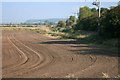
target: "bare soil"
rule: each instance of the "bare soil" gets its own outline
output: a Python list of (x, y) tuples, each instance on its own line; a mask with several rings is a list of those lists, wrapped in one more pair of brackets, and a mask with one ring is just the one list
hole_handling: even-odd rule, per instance
[(56, 78), (75, 77), (86, 78), (102, 78), (106, 74), (110, 77), (116, 77), (118, 74), (118, 57), (116, 53), (100, 48), (94, 46), (90, 46), (86, 44), (76, 44), (77, 41), (75, 40), (60, 40), (53, 38), (48, 37), (43, 35), (39, 33), (35, 33), (28, 31), (5, 30), (3, 31), (2, 32), (2, 57), (3, 55), (2, 64), (2, 76), (5, 78), (47, 78), (51, 77)]

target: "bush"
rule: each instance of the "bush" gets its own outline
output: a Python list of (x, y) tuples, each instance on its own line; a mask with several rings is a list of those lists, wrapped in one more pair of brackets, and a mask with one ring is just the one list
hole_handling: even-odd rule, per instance
[(65, 27), (66, 25), (67, 24), (63, 21), (59, 21), (57, 25), (57, 27)]

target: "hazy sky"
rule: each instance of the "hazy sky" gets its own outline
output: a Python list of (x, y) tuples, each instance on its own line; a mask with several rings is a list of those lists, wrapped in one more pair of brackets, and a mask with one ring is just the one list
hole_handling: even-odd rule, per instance
[[(88, 2), (92, 2), (96, 0), (1, 0), (1, 2), (83, 2), (87, 1)], [(99, 0), (102, 2), (118, 2), (120, 0)]]
[[(71, 15), (73, 15), (73, 13), (78, 11), (79, 7), (85, 6), (94, 7), (96, 7), (92, 5), (92, 2), (2, 2), (2, 22), (5, 23), (10, 23), (10, 22), (14, 23), (18, 23), (23, 22), (29, 19), (40, 19), (55, 18), (67, 18)], [(107, 8), (111, 6), (117, 5), (117, 2), (102, 2), (101, 5), (103, 7), (107, 7)], [(1, 5), (0, 7), (1, 9)]]

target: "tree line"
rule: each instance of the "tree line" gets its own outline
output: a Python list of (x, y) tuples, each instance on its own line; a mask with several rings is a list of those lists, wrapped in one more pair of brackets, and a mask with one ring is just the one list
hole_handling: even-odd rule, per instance
[[(81, 30), (92, 31), (98, 32), (99, 36), (103, 37), (104, 38), (116, 38), (120, 37), (119, 33), (120, 35), (120, 4), (119, 6), (113, 7), (109, 8), (111, 9), (105, 8), (101, 8), (101, 16), (99, 19), (98, 14), (98, 9), (94, 8), (90, 8), (86, 6), (80, 8), (79, 11), (78, 15), (78, 19), (77, 20), (75, 16), (70, 16), (69, 19), (68, 19), (65, 21), (59, 21), (57, 25), (57, 27), (61, 27), (70, 28), (74, 30), (75, 31)], [(99, 26), (101, 27), (98, 27), (98, 22), (100, 24)], [(99, 28), (99, 33), (98, 31)]]

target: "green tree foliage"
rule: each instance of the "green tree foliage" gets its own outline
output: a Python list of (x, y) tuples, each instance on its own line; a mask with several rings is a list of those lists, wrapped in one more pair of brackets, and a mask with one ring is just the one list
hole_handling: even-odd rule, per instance
[(75, 16), (70, 16), (69, 20), (73, 22), (75, 22)]
[(106, 8), (101, 8), (101, 13), (104, 13), (108, 11), (110, 9)]
[[(102, 16), (100, 20), (100, 36), (102, 36), (108, 38), (114, 38), (120, 36), (118, 35), (120, 32), (120, 26), (119, 28), (120, 24), (120, 6), (116, 6), (118, 7), (113, 8), (110, 10), (106, 8), (101, 8), (101, 14)], [(93, 31), (97, 31), (98, 29), (98, 18), (99, 20), (98, 15), (98, 10), (95, 9), (97, 8), (93, 8), (91, 9), (87, 7), (82, 7), (84, 8), (80, 8), (80, 13), (78, 22), (75, 28), (75, 30), (82, 30)], [(89, 15), (87, 14), (88, 12), (89, 14)]]
[(79, 18), (77, 24), (75, 28), (75, 30), (81, 30), (79, 29), (84, 30), (93, 31), (97, 31), (98, 19), (98, 10), (97, 12), (96, 8), (89, 9), (91, 8), (84, 6), (86, 7), (80, 8), (80, 10), (79, 15), (80, 13)]
[(92, 8), (91, 10), (93, 13), (97, 12), (96, 8)]
[(76, 25), (75, 30), (82, 30), (93, 31), (97, 31), (98, 22), (98, 18), (94, 16), (91, 16), (83, 19)]
[(106, 12), (106, 14), (102, 16), (101, 21), (101, 34), (103, 37), (112, 38), (120, 37), (120, 6), (118, 6)]
[(66, 25), (67, 24), (63, 21), (59, 21), (57, 25), (57, 27), (65, 27)]
[(68, 20), (66, 20), (66, 26), (73, 26), (75, 22), (75, 18), (76, 20), (75, 16), (70, 16)]
[(79, 17), (79, 20), (86, 18), (92, 15), (92, 11), (91, 10), (89, 7), (85, 6), (86, 7), (81, 7), (79, 10), (79, 15), (80, 13)]
[(67, 19), (66, 22), (66, 26), (70, 26), (69, 19)]

